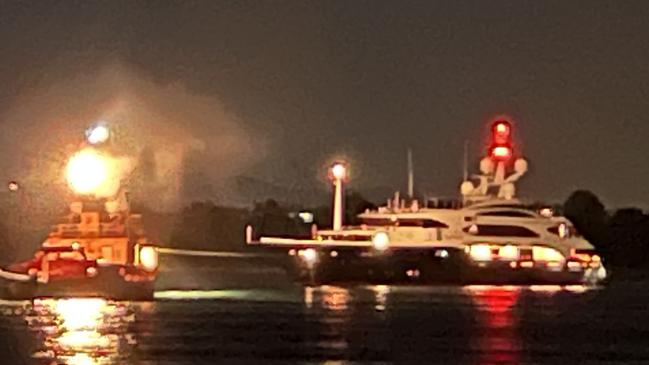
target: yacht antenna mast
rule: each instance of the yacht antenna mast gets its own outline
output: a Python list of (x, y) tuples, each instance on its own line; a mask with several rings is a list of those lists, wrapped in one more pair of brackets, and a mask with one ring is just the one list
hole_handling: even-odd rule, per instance
[(464, 146), (463, 165), (463, 181), (467, 181), (468, 179), (468, 140), (464, 140)]
[(408, 148), (407, 152), (408, 184), (408, 196), (411, 200), (412, 199), (414, 195), (414, 173), (413, 168), (412, 153), (412, 149)]

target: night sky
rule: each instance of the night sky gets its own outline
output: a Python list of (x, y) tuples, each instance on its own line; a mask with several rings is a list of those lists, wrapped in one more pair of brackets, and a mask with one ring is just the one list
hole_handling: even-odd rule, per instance
[[(191, 162), (194, 169), (186, 185), (209, 181), (212, 186), (189, 189), (225, 201), (221, 188), (236, 186), (236, 176), (257, 179), (280, 186), (325, 188), (323, 167), (336, 158), (346, 158), (352, 165), (353, 188), (370, 192), (382, 187), (406, 190), (406, 148), (413, 148), (417, 190), (444, 196), (456, 195), (462, 174), (463, 140), (469, 139), (472, 166), (477, 170), (478, 156), (483, 151), (487, 120), (501, 113), (514, 118), (519, 150), (530, 162), (531, 170), (520, 187), (522, 197), (561, 202), (575, 189), (592, 189), (608, 207), (649, 206), (649, 55), (649, 3), (645, 1), (450, 1), (177, 1), (0, 1), (0, 142), (0, 179), (44, 180), (43, 161), (56, 161), (89, 123), (101, 118), (121, 126), (133, 154), (147, 148)], [(253, 197), (241, 196), (234, 200), (251, 201)], [(158, 189), (170, 180), (162, 176)]]

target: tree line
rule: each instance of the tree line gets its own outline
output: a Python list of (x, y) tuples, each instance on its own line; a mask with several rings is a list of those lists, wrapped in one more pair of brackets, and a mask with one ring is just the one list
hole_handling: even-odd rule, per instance
[[(252, 209), (220, 206), (211, 201), (194, 202), (175, 214), (161, 214), (143, 207), (143, 217), (146, 230), (154, 239), (172, 247), (202, 250), (229, 250), (236, 251), (245, 249), (245, 226), (249, 224), (253, 226), (256, 234), (288, 236), (298, 238), (310, 237), (312, 224), (324, 227), (331, 227), (331, 205), (324, 205), (309, 207), (282, 204), (272, 199), (261, 202), (254, 202)], [(351, 224), (358, 223), (356, 216), (374, 205), (356, 192), (351, 191), (345, 197), (345, 222)], [(306, 222), (299, 216), (299, 212), (308, 212), (313, 214), (314, 222)]]
[(649, 215), (638, 208), (623, 208), (612, 211), (608, 211), (596, 195), (589, 191), (579, 190), (571, 194), (564, 204), (564, 215), (571, 220), (579, 232), (596, 247), (609, 265), (620, 267), (641, 268), (649, 268)]

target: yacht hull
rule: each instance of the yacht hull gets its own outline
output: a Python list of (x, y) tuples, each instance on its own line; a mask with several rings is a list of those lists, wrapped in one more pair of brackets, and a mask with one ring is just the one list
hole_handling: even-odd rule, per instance
[(466, 270), (463, 280), (465, 284), (521, 285), (569, 285), (596, 284), (605, 280), (605, 272), (603, 267), (596, 269), (590, 269), (578, 271), (569, 271), (564, 268), (552, 270), (543, 267), (521, 268), (514, 268), (495, 265), (491, 267), (479, 267), (473, 266)]
[(553, 270), (543, 267), (522, 268), (520, 267), (512, 268), (509, 263), (495, 263), (488, 265), (478, 266), (467, 257), (463, 250), (447, 248), (443, 249), (437, 248), (424, 250), (407, 250), (385, 254), (378, 254), (354, 250), (337, 250), (334, 258), (329, 251), (319, 252), (317, 259), (310, 263), (298, 256), (293, 257), (286, 269), (298, 280), (296, 281), (309, 285), (355, 282), (378, 284), (443, 284), (462, 285), (483, 284), (506, 285), (532, 285), (536, 284), (559, 285), (594, 284), (603, 280), (602, 272), (590, 269), (574, 272), (569, 271), (564, 268)]

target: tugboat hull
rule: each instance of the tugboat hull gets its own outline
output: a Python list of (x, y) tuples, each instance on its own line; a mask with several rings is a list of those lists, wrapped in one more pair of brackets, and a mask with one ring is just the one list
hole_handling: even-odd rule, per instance
[(3, 278), (0, 283), (2, 290), (3, 297), (10, 300), (28, 300), (46, 297), (52, 298), (75, 297), (99, 297), (116, 300), (148, 301), (153, 300), (154, 292), (154, 282), (145, 278), (138, 281), (127, 281), (121, 276), (116, 268), (111, 268), (106, 270), (102, 270), (94, 277), (60, 278), (42, 284), (34, 278), (27, 280), (14, 280)]

